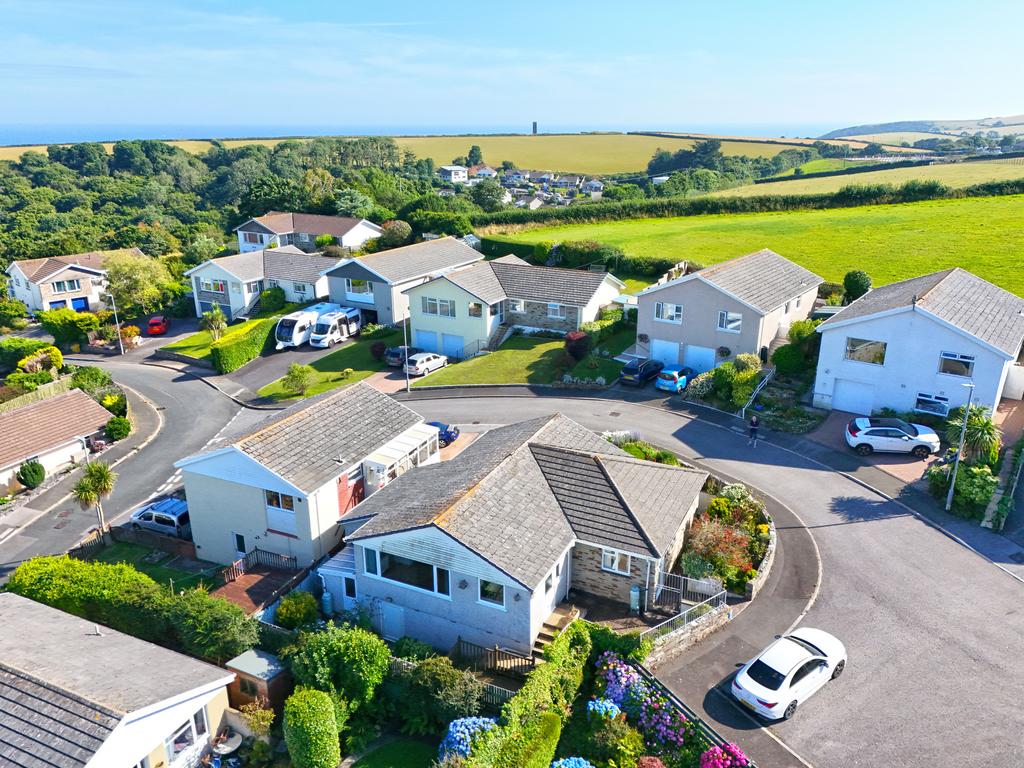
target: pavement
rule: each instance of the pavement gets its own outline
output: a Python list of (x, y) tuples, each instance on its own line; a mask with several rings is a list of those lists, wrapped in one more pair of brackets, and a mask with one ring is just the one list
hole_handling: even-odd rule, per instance
[[(1024, 676), (1018, 657), (1024, 629), (1021, 583), (904, 503), (905, 499), (927, 506), (892, 475), (794, 435), (766, 434), (757, 448), (749, 447), (737, 420), (641, 393), (604, 392), (605, 399), (525, 388), (518, 397), (476, 389), (459, 393), (424, 392), (398, 396), (427, 418), (449, 421), (468, 431), (481, 431), (497, 421), (510, 422), (560, 411), (591, 429), (634, 429), (649, 440), (770, 494), (779, 527), (780, 547), (766, 590), (726, 627), (656, 670), (660, 677), (726, 737), (742, 745), (761, 767), (895, 765), (926, 768), (1024, 764), (1023, 720), (1018, 699)], [(753, 720), (730, 702), (726, 692), (734, 670), (797, 622), (834, 632), (847, 645), (850, 661), (843, 677), (816, 693), (789, 722), (766, 725)], [(808, 539), (820, 557), (821, 576), (807, 546)], [(844, 464), (838, 471), (822, 463), (822, 458)], [(791, 445), (818, 455), (802, 456)], [(875, 492), (868, 482), (884, 485)]]

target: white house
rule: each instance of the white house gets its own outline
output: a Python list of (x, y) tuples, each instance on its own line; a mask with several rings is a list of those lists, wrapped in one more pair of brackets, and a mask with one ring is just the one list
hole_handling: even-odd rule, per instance
[(953, 268), (873, 289), (819, 326), (821, 345), (814, 391), (815, 406), (868, 415), (884, 407), (944, 415), (951, 409), (966, 404), (969, 383), (976, 385), (972, 401), (994, 409), (1001, 398), (1020, 399), (1024, 396), (1024, 300), (962, 269)]
[(352, 250), (360, 248), (367, 240), (378, 237), (382, 232), (381, 227), (365, 219), (314, 214), (271, 211), (262, 216), (250, 219), (235, 229), (240, 252), (252, 251), (291, 245), (306, 251), (315, 250), (317, 236), (331, 235), (333, 243)]
[(210, 750), (211, 739), (227, 725), (228, 699), (227, 686), (236, 678), (234, 673), (83, 619), (13, 593), (0, 594), (0, 685), (4, 704), (0, 709), (0, 765), (68, 768), (194, 768)]
[(107, 273), (103, 266), (104, 258), (110, 255), (128, 254), (142, 258), (148, 258), (137, 248), (130, 248), (14, 261), (6, 269), (9, 278), (8, 291), (10, 296), (23, 302), (31, 312), (36, 312), (59, 308), (69, 308), (79, 311), (95, 311), (107, 307), (104, 300), (107, 283)]
[(485, 178), (495, 178), (498, 174), (497, 170), (487, 165), (473, 165), (468, 170), (468, 175), (472, 178), (484, 179)]
[(218, 441), (202, 452), (179, 461), (174, 465), (181, 470), (198, 558), (217, 563), (230, 563), (256, 549), (295, 559), (300, 567), (308, 566), (330, 553), (340, 540), (339, 520), (344, 513), (412, 467), (439, 461), (438, 431), (410, 409), (371, 387), (358, 383), (337, 392), (303, 401), (251, 430)]
[(442, 180), (452, 183), (466, 183), (468, 180), (468, 168), (460, 165), (446, 165), (438, 168), (438, 174)]
[(218, 305), (229, 320), (245, 316), (254, 309), (262, 291), (272, 287), (281, 287), (288, 302), (308, 302), (328, 296), (328, 280), (322, 273), (339, 263), (338, 259), (324, 256), (318, 253), (307, 253), (296, 247), (290, 245), (278, 248), (256, 251), (249, 251), (206, 261), (185, 272), (192, 285), (196, 317)]
[(88, 457), (87, 438), (101, 433), (112, 414), (81, 390), (74, 389), (68, 392), (50, 397), (0, 414), (0, 495), (6, 495), (22, 488), (16, 477), (22, 463), (34, 459), (42, 464), (49, 477), (75, 463), (83, 461)]

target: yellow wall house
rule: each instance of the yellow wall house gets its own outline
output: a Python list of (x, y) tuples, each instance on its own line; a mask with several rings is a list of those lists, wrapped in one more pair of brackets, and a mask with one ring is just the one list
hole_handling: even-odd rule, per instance
[(55, 768), (193, 768), (208, 750), (210, 738), (223, 728), (228, 707), (227, 686), (234, 680), (235, 674), (11, 593), (1, 593), (0, 598), (0, 720), (0, 766), (51, 766)]

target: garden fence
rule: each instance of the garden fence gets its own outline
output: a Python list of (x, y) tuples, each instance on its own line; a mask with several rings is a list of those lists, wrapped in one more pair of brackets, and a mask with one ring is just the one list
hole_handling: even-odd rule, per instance
[(76, 559), (85, 560), (90, 560), (101, 550), (105, 548), (106, 544), (105, 538), (99, 533), (98, 529), (94, 529), (88, 536), (67, 552), (68, 556)]
[(505, 674), (525, 675), (534, 669), (536, 663), (534, 658), (522, 656), (495, 646), (491, 648), (480, 646), (458, 637), (449, 655), (456, 662), (462, 664), (475, 672), (492, 671)]
[[(497, 711), (510, 699), (515, 695), (515, 691), (491, 683), (483, 682), (484, 687), (482, 700), (484, 705), (492, 710)], [(403, 671), (410, 671), (418, 666), (417, 662), (392, 656), (389, 665), (390, 672)]]
[(722, 589), (717, 593), (699, 603), (691, 606), (680, 613), (660, 623), (641, 632), (641, 637), (653, 641), (691, 624), (695, 621), (717, 609), (721, 608), (727, 604), (726, 590)]

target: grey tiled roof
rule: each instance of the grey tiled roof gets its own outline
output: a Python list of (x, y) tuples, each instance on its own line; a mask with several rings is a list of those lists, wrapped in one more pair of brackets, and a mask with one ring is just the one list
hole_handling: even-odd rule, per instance
[(254, 429), (228, 441), (244, 453), (307, 494), (334, 478), (354, 463), (360, 461), (407, 429), (422, 421), (420, 416), (405, 406), (370, 386), (360, 382), (339, 391), (301, 402)]
[(1017, 356), (1024, 341), (1024, 299), (1000, 288), (960, 268), (953, 268), (886, 285), (872, 290), (818, 326), (826, 330), (831, 326), (888, 311), (916, 306), (933, 315), (1012, 357)]
[[(705, 473), (635, 461), (609, 442), (566, 417), (557, 414), (490, 430), (451, 461), (413, 469), (371, 496), (343, 517), (345, 521), (367, 520), (348, 540), (358, 540), (431, 525), (438, 527), (530, 589), (548, 574), (553, 563), (576, 539), (609, 546), (650, 557), (658, 557), (673, 539), (685, 513), (706, 478)], [(650, 490), (637, 487), (646, 483)]]
[[(474, 249), (454, 237), (444, 237), (361, 257), (351, 262), (352, 265), (363, 265), (395, 284), (453, 269), (482, 259), (482, 255)], [(344, 272), (347, 265), (343, 264), (330, 272), (328, 276), (341, 277), (352, 277)]]
[(465, 269), (455, 271), (445, 276), (448, 280), (489, 304), (493, 304), (508, 298), (490, 263), (479, 263)]
[(489, 263), (507, 295), (511, 298), (548, 303), (558, 303), (581, 307), (586, 305), (601, 286), (608, 273), (537, 266), (510, 263), (499, 259)]
[(206, 264), (214, 264), (221, 267), (242, 281), (251, 281), (264, 279), (264, 266), (263, 251), (250, 251), (209, 260), (189, 271), (199, 271)]
[(768, 249), (762, 250), (708, 267), (695, 274), (763, 312), (767, 313), (822, 283), (824, 279)]
[(264, 276), (269, 279), (289, 280), (303, 282), (312, 284), (319, 280), (322, 273), (336, 265), (340, 259), (324, 256), (318, 253), (306, 253), (294, 246), (288, 246), (276, 249), (269, 249), (264, 252)]
[(339, 238), (343, 236), (365, 220), (357, 218), (314, 214), (271, 211), (264, 215), (253, 219), (276, 234), (303, 233), (318, 235), (323, 234), (329, 234)]

